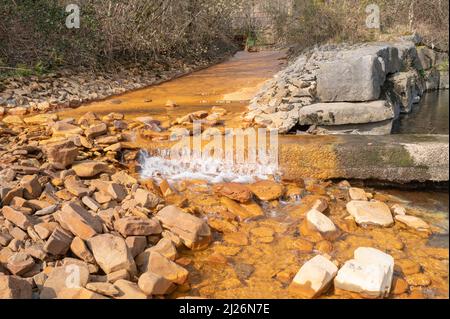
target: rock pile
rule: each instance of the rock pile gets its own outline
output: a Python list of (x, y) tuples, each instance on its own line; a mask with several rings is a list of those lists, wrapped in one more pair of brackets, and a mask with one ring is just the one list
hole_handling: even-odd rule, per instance
[(322, 133), (353, 133), (377, 135), (391, 133), (393, 120), (402, 112), (410, 112), (413, 104), (418, 102), (424, 91), (448, 88), (448, 56), (423, 46), (418, 46), (407, 37), (391, 43), (371, 43), (351, 45), (324, 45), (305, 52), (288, 67), (266, 83), (252, 100), (244, 119), (257, 125), (278, 129), (282, 133), (288, 132), (297, 125), (309, 127), (309, 132)]
[(91, 299), (114, 298), (146, 298), (167, 294), (186, 282), (189, 272), (177, 262), (178, 248), (201, 249), (207, 247), (211, 240), (211, 230), (204, 220), (170, 204), (167, 182), (157, 185), (151, 181), (140, 181), (122, 168), (118, 158), (128, 162), (136, 159), (136, 149), (127, 141), (128, 127), (138, 124), (123, 121), (123, 114), (112, 113), (100, 119), (96, 114), (87, 113), (77, 121), (70, 119), (60, 120), (40, 115), (34, 118), (46, 120), (30, 121), (1, 127), (0, 146), (0, 298), (87, 298)]

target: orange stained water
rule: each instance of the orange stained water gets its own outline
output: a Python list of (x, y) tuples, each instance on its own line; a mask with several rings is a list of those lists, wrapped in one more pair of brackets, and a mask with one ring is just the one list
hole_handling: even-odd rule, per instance
[[(190, 273), (189, 286), (177, 290), (171, 297), (196, 296), (208, 298), (292, 298), (299, 299), (303, 297), (288, 288), (295, 274), (305, 262), (320, 253), (328, 254), (341, 265), (353, 257), (354, 250), (361, 246), (377, 248), (392, 255), (395, 261), (395, 270), (394, 279), (408, 281), (410, 287), (404, 292), (397, 287), (388, 298), (448, 298), (448, 204), (443, 207), (435, 205), (435, 201), (448, 202), (448, 195), (437, 193), (419, 201), (410, 201), (410, 195), (417, 198), (417, 192), (408, 193), (394, 192), (394, 196), (384, 191), (374, 191), (376, 199), (386, 201), (390, 206), (394, 203), (401, 203), (407, 207), (409, 213), (423, 218), (432, 225), (435, 235), (430, 237), (411, 230), (399, 224), (388, 228), (370, 227), (366, 228), (357, 226), (354, 222), (346, 218), (346, 192), (334, 186), (329, 187), (319, 185), (318, 190), (313, 192), (314, 196), (306, 197), (301, 201), (278, 205), (262, 204), (266, 215), (239, 223), (220, 223), (223, 232), (215, 233), (214, 241), (206, 250), (200, 251), (183, 250), (182, 256), (192, 261), (186, 266)], [(319, 195), (332, 194), (336, 200), (330, 201), (330, 207), (326, 213), (339, 228), (341, 232), (338, 238), (327, 240), (301, 234), (300, 226), (311, 203)], [(216, 218), (217, 213), (211, 213), (219, 209), (216, 198), (207, 191), (191, 189), (187, 194), (192, 206), (209, 213), (209, 219)], [(362, 298), (358, 294), (331, 288), (319, 298)], [(447, 243), (440, 241), (436, 243), (432, 238), (436, 235), (446, 237)]]
[[(103, 101), (94, 102), (75, 109), (70, 109), (60, 112), (61, 117), (78, 117), (90, 111), (101, 115), (116, 112), (124, 113), (127, 119), (142, 116), (150, 116), (163, 122), (171, 121), (182, 115), (201, 110), (208, 110), (213, 106), (221, 106), (230, 112), (223, 119), (229, 121), (245, 110), (248, 102), (266, 80), (270, 79), (275, 73), (282, 69), (286, 62), (285, 51), (263, 51), (255, 53), (250, 53), (241, 51), (228, 60), (224, 62), (179, 78), (157, 85), (123, 94), (119, 96), (109, 98)], [(165, 107), (168, 100), (177, 103), (177, 107)]]

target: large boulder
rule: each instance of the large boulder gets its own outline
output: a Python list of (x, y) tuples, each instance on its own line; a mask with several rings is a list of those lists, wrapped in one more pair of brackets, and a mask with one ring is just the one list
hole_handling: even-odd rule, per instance
[(335, 288), (356, 292), (367, 297), (384, 297), (388, 296), (391, 290), (394, 266), (394, 260), (391, 256), (373, 248), (364, 247), (360, 247), (354, 251), (354, 259), (347, 261), (339, 271), (334, 281)]
[(320, 101), (325, 102), (330, 102), (347, 101), (351, 102), (376, 100), (380, 97), (381, 89), (385, 79), (385, 73), (383, 70), (383, 65), (377, 55), (368, 54), (363, 56), (351, 55), (343, 59), (339, 59), (334, 61), (320, 63), (317, 75), (317, 95)]
[(324, 256), (318, 255), (305, 263), (300, 269), (294, 278), (289, 288), (291, 290), (307, 298), (313, 298), (318, 296), (326, 290), (330, 285), (338, 270), (337, 266)]
[(170, 205), (167, 206), (157, 213), (156, 217), (162, 224), (164, 228), (168, 229), (175, 234), (178, 235), (186, 246), (192, 249), (201, 249), (206, 247), (211, 240), (211, 232), (207, 223), (203, 220), (195, 216), (186, 213), (176, 206)]
[(348, 103), (344, 102), (334, 103), (318, 103), (303, 107), (299, 112), (299, 124), (304, 125), (337, 125), (350, 124), (373, 123), (395, 118), (396, 117), (396, 113), (395, 109), (382, 99), (378, 101), (375, 101), (359, 103)]

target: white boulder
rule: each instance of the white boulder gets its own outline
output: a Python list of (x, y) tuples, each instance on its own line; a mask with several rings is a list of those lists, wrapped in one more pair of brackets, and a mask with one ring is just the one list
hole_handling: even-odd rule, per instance
[(376, 249), (367, 247), (360, 247), (354, 251), (354, 259), (347, 261), (339, 271), (334, 281), (335, 287), (341, 289), (359, 293), (364, 296), (369, 297), (384, 297), (388, 296), (391, 289), (394, 266), (394, 261), (393, 257)]

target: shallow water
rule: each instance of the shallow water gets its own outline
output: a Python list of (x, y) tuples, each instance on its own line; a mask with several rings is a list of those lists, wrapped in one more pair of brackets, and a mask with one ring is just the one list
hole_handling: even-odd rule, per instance
[[(264, 82), (269, 79), (286, 64), (285, 51), (265, 51), (250, 53), (241, 51), (227, 61), (162, 84), (134, 91), (102, 101), (91, 103), (75, 109), (69, 109), (59, 113), (63, 117), (78, 117), (89, 111), (103, 115), (112, 112), (124, 113), (127, 118), (135, 118), (139, 116), (150, 116), (164, 123), (170, 122), (183, 115), (200, 110), (207, 110), (214, 106), (219, 106), (228, 110), (229, 114), (221, 118), (227, 122), (227, 126), (233, 126), (232, 120), (240, 113), (245, 112), (248, 102)], [(175, 101), (177, 107), (165, 107), (167, 100)], [(240, 123), (234, 122), (237, 127)]]
[[(397, 223), (392, 227), (386, 228), (357, 226), (352, 220), (347, 219), (345, 205), (348, 200), (347, 191), (333, 184), (324, 182), (307, 189), (300, 200), (260, 203), (264, 210), (265, 216), (245, 220), (239, 223), (220, 218), (220, 210), (217, 204), (218, 200), (208, 187), (189, 187), (184, 194), (189, 200), (190, 204), (207, 215), (213, 228), (220, 228), (213, 243), (204, 251), (184, 251), (181, 256), (189, 259), (190, 285), (176, 291), (171, 297), (196, 296), (210, 298), (302, 298), (296, 292), (288, 289), (290, 282), (303, 263), (320, 253), (328, 254), (341, 265), (347, 260), (353, 258), (353, 251), (360, 246), (373, 247), (389, 253), (394, 257), (396, 265), (395, 276), (414, 281), (414, 276), (424, 276), (432, 283), (422, 285), (411, 285), (407, 292), (395, 295), (391, 293), (390, 298), (448, 298), (448, 245), (436, 242), (432, 243), (433, 238), (411, 230)], [(408, 214), (419, 216), (432, 225), (435, 235), (448, 239), (448, 195), (422, 192), (406, 192), (395, 190), (380, 190), (365, 188), (377, 199), (384, 201), (390, 206), (395, 203), (402, 203), (407, 209)], [(337, 238), (329, 239), (318, 237), (314, 234), (305, 234), (301, 226), (305, 215), (311, 204), (319, 195), (329, 198), (329, 209), (325, 212), (342, 232)], [(362, 298), (357, 294), (337, 290), (332, 288), (320, 298)], [(405, 263), (420, 268), (416, 274), (403, 274), (403, 268), (398, 266)]]
[(418, 104), (413, 105), (411, 113), (407, 114), (401, 114), (399, 120), (394, 124), (393, 131), (394, 134), (449, 134), (449, 90), (440, 90), (442, 91), (429, 92), (425, 93), (421, 100)]

